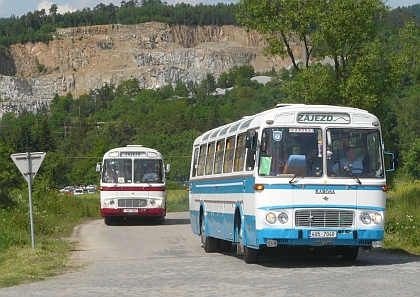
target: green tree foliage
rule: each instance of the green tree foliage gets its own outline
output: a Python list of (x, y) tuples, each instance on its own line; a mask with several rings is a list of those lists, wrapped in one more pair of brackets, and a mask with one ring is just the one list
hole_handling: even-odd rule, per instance
[(21, 187), (25, 181), (10, 156), (15, 153), (12, 148), (9, 147), (4, 143), (0, 141), (0, 206), (5, 207), (12, 206), (13, 201), (9, 196), (9, 192), (13, 189)]
[[(373, 62), (375, 66), (385, 62), (385, 67), (390, 63), (384, 59), (373, 60), (376, 56), (367, 57), (367, 47), (371, 48), (379, 29), (380, 19), (387, 11), (385, 5), (379, 0), (316, 0), (312, 1), (294, 0), (261, 1), (253, 0), (240, 0), (238, 20), (248, 28), (256, 30), (266, 35), (269, 44), (267, 51), (271, 54), (279, 54), (284, 57), (288, 55), (292, 62), (296, 75), (295, 81), (283, 88), (285, 92), (291, 87), (296, 88), (288, 94), (289, 100), (297, 102), (320, 102), (360, 107), (371, 110), (381, 103), (376, 98), (389, 94), (389, 88), (369, 88), (370, 94), (365, 95), (365, 87), (372, 83), (371, 79), (377, 78), (377, 69), (373, 67), (366, 67), (366, 63)], [(326, 69), (321, 69), (319, 64), (313, 69), (308, 60), (321, 60), (330, 57), (332, 68), (326, 64)], [(290, 45), (294, 43), (302, 44), (302, 50), (304, 54), (299, 57)], [(304, 69), (298, 62), (299, 58), (303, 60)], [(330, 93), (329, 86), (336, 86)], [(361, 85), (358, 84), (362, 77), (364, 81)], [(362, 105), (366, 100), (371, 101)]]
[[(228, 4), (219, 3), (216, 5), (193, 5), (182, 3), (174, 5), (169, 5), (165, 2), (158, 0), (152, 1), (122, 1), (120, 8), (112, 3), (107, 5), (102, 3), (99, 4), (92, 9), (87, 7), (82, 10), (63, 14), (59, 14), (57, 4), (52, 4), (48, 10), (43, 9), (39, 11), (29, 12), (25, 15), (19, 18), (13, 17), (5, 19), (0, 18), (0, 46), (8, 46), (12, 44), (30, 42), (43, 42), (47, 43), (52, 40), (54, 31), (59, 28), (114, 24), (135, 24), (154, 21), (167, 23), (193, 26), (200, 25), (237, 25), (235, 15), (237, 9), (237, 5), (232, 3)], [(42, 65), (39, 65), (38, 70), (44, 71)]]

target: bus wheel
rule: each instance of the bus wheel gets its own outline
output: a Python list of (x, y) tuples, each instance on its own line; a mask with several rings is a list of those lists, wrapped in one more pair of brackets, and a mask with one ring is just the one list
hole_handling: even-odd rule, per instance
[(231, 242), (227, 240), (218, 239), (218, 251), (221, 252), (230, 252), (232, 247), (232, 242)]
[(349, 248), (345, 248), (342, 253), (342, 258), (345, 260), (355, 260), (358, 256), (359, 248), (357, 247), (347, 247)]
[(244, 246), (244, 261), (248, 264), (253, 264), (258, 262), (259, 258), (259, 250), (257, 249), (253, 249), (246, 246)]
[(205, 233), (205, 226), (204, 215), (202, 215), (201, 218), (201, 241), (205, 252), (209, 253), (214, 252), (217, 250), (217, 244), (218, 240), (215, 238), (206, 236)]
[(238, 234), (237, 238), (238, 238), (236, 254), (241, 256), (244, 255), (244, 249), (242, 237), (242, 231), (240, 222), (238, 219), (238, 225), (237, 230)]
[(112, 225), (113, 219), (112, 221), (112, 217), (104, 217), (104, 223), (108, 226)]

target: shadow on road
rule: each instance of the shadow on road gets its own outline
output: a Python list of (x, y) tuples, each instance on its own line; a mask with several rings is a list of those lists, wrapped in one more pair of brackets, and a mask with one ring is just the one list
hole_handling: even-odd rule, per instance
[[(260, 258), (257, 264), (249, 264), (252, 265), (260, 265), (269, 268), (310, 268), (333, 267), (348, 267), (352, 266), (356, 267), (373, 266), (379, 266), (411, 263), (420, 261), (420, 256), (415, 255), (399, 250), (389, 250), (381, 249), (365, 252), (360, 249), (358, 258), (355, 260), (345, 260), (339, 255), (334, 255), (322, 254), (309, 251), (302, 251), (290, 249), (269, 248), (271, 249), (264, 249), (260, 251)], [(222, 253), (236, 258), (241, 261), (243, 261), (243, 257), (236, 254), (236, 244), (232, 244), (232, 248), (231, 251)]]

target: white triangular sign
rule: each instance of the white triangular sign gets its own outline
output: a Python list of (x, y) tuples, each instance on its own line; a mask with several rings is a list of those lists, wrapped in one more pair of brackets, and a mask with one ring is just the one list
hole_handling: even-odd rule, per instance
[(24, 153), (12, 154), (11, 157), (14, 162), (20, 171), (24, 178), (28, 181), (28, 177), (32, 177), (33, 180), (46, 154), (45, 152), (35, 152), (33, 153)]

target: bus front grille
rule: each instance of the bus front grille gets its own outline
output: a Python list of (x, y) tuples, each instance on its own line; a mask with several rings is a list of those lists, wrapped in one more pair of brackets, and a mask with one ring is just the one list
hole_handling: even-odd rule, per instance
[(118, 202), (118, 207), (146, 207), (147, 205), (147, 200), (145, 199), (119, 199)]
[(328, 227), (332, 228), (341, 227), (352, 227), (354, 219), (354, 212), (346, 210), (297, 210), (295, 213), (295, 223), (296, 227)]

